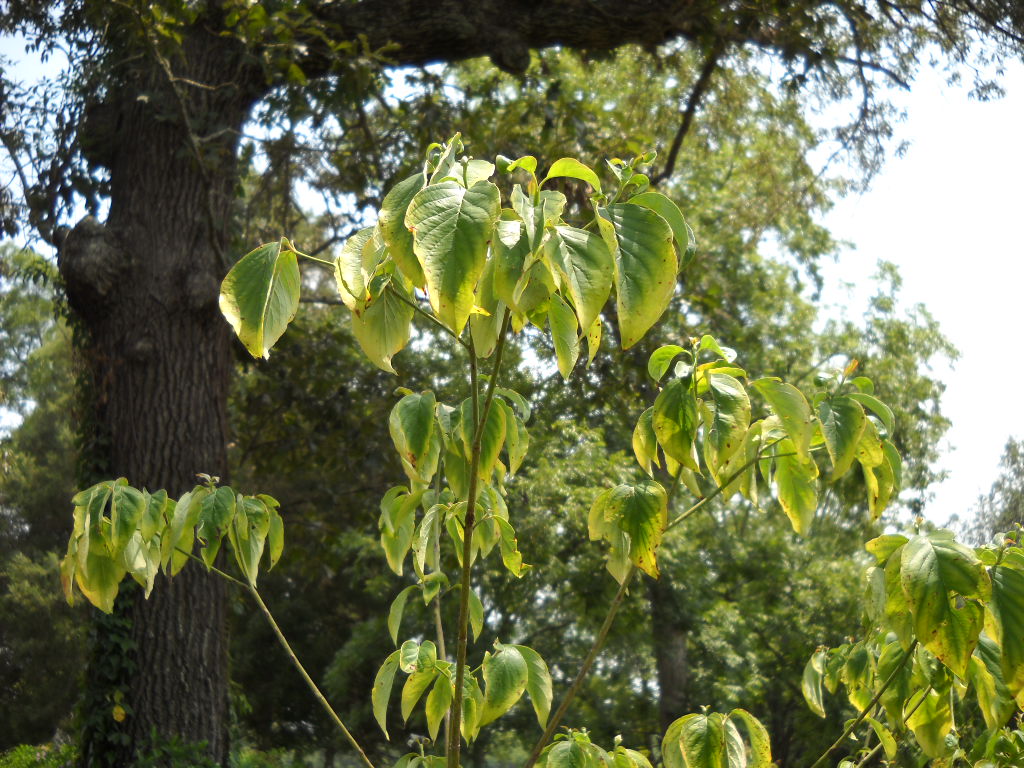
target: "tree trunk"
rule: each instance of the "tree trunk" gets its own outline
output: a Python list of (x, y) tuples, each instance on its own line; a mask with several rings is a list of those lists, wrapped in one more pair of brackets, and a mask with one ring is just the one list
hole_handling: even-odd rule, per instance
[[(198, 83), (231, 84), (211, 90), (179, 83), (176, 94), (162, 62), (149, 57), (107, 97), (102, 132), (91, 137), (93, 147), (103, 147), (111, 177), (111, 206), (106, 224), (85, 218), (67, 237), (59, 255), (71, 305), (89, 333), (85, 354), (92, 377), (95, 429), (109, 476), (126, 476), (132, 485), (178, 495), (195, 485), (198, 471), (226, 478), (227, 402), (231, 365), (230, 330), (218, 312), (219, 281), (226, 270), (232, 203), (237, 182), (236, 142), (255, 95), (254, 77), (241, 66), (240, 46), (229, 40), (193, 30), (184, 41), (180, 75)], [(88, 674), (87, 708), (106, 701), (103, 719), (86, 712), (81, 759), (85, 765), (129, 765), (142, 753), (171, 739), (190, 744), (205, 742), (205, 753), (223, 765), (228, 756), (227, 646), (224, 584), (190, 563), (172, 582), (161, 577), (148, 602), (139, 595), (119, 597), (115, 619), (100, 620), (94, 630), (98, 650)], [(125, 648), (132, 654), (116, 675), (102, 656)], [(189, 130), (215, 138), (190, 140)], [(108, 715), (118, 703), (124, 711)]]
[(659, 690), (658, 707), (661, 732), (665, 731), (672, 722), (690, 711), (689, 691), (689, 671), (687, 641), (689, 628), (687, 622), (678, 610), (672, 585), (664, 580), (650, 581), (649, 592), (653, 646)]

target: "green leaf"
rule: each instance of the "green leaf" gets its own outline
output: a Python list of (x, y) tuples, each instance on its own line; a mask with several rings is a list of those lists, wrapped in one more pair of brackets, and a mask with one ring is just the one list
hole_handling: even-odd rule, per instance
[(148, 499), (139, 490), (124, 484), (118, 483), (113, 486), (110, 508), (110, 538), (109, 545), (111, 557), (118, 558), (127, 545), (140, 522), (148, 504)]
[(649, 374), (654, 381), (659, 382), (664, 376), (674, 359), (681, 354), (686, 352), (682, 347), (675, 345), (665, 345), (655, 350), (650, 356), (647, 369)]
[(454, 685), (446, 674), (438, 674), (433, 687), (426, 700), (425, 711), (431, 740), (436, 742), (439, 727), (449, 709), (453, 697)]
[(589, 366), (595, 358), (600, 346), (603, 330), (603, 325), (601, 317), (597, 316), (587, 331), (586, 334), (588, 350), (587, 365)]
[(751, 384), (767, 401), (779, 418), (800, 457), (804, 459), (808, 458), (810, 445), (814, 432), (813, 415), (804, 395), (795, 387), (776, 378), (763, 378)]
[(495, 720), (506, 712), (516, 703), (526, 690), (529, 676), (529, 671), (527, 663), (516, 646), (495, 643), (495, 654), (485, 653), (482, 671), (485, 684), (483, 709), (480, 725), (484, 725)]
[[(921, 643), (962, 679), (966, 676), (968, 661), (974, 649), (983, 621), (982, 607), (971, 599), (986, 599), (991, 593), (991, 583), (984, 567), (971, 549), (954, 541), (952, 531), (936, 531), (929, 534), (915, 536), (902, 549), (900, 574), (903, 591), (913, 614), (914, 631)], [(964, 599), (951, 598), (950, 591)]]
[(818, 415), (825, 443), (833, 465), (832, 479), (837, 479), (845, 474), (856, 457), (859, 444), (867, 420), (862, 407), (848, 396), (839, 396), (829, 400), (824, 400), (818, 407)]
[(401, 622), (405, 607), (410, 594), (419, 587), (416, 585), (410, 585), (402, 590), (395, 598), (390, 607), (387, 622), (388, 629), (394, 644), (398, 645), (397, 640)]
[(407, 678), (401, 694), (401, 713), (404, 721), (408, 720), (416, 704), (431, 684), (439, 675), (439, 671), (434, 665), (418, 667)]
[(686, 253), (690, 252), (693, 234), (676, 203), (661, 193), (648, 191), (634, 196), (629, 199), (627, 203), (642, 206), (661, 216), (671, 227), (675, 241), (681, 253)]
[(389, 739), (386, 721), (386, 713), (395, 675), (399, 665), (400, 651), (396, 651), (389, 655), (377, 673), (373, 684), (371, 697), (374, 716), (387, 739)]
[(92, 537), (89, 541), (84, 560), (85, 568), (80, 567), (75, 570), (75, 581), (82, 594), (95, 606), (107, 614), (112, 613), (120, 583), (127, 571), (120, 559), (112, 557), (103, 539), (99, 537)]
[(347, 308), (354, 313), (361, 313), (367, 298), (367, 292), (378, 258), (381, 241), (375, 242), (378, 228), (368, 227), (357, 231), (345, 241), (334, 263), (334, 275), (339, 294)]
[(470, 626), (474, 641), (479, 638), (483, 628), (484, 622), (484, 607), (480, 598), (475, 591), (471, 589), (469, 595), (469, 616)]
[(527, 665), (528, 674), (526, 691), (529, 696), (539, 723), (542, 728), (546, 726), (552, 703), (553, 697), (552, 681), (547, 665), (539, 653), (530, 648), (516, 644), (515, 648), (519, 651)]
[(201, 555), (207, 566), (212, 566), (221, 545), (223, 537), (231, 523), (235, 514), (236, 494), (230, 487), (222, 486), (202, 500), (196, 531), (196, 536), (205, 542)]
[(888, 760), (894, 760), (897, 750), (897, 744), (891, 732), (882, 724), (873, 718), (869, 717), (865, 717), (865, 721), (870, 725), (875, 732), (882, 746)]
[(591, 768), (586, 754), (581, 746), (574, 741), (561, 741), (552, 745), (545, 754), (544, 768)]
[(774, 477), (780, 504), (788, 517), (795, 532), (802, 536), (807, 534), (817, 509), (817, 498), (816, 479), (818, 475), (817, 465), (812, 459), (802, 460), (797, 454), (791, 439), (786, 438), (778, 443)]
[(666, 455), (694, 471), (699, 471), (699, 466), (693, 456), (693, 447), (699, 421), (695, 396), (689, 384), (689, 380), (673, 379), (663, 389), (656, 399), (652, 416), (653, 429)]
[(467, 674), (464, 681), (463, 698), (463, 715), (461, 729), (462, 736), (469, 744), (474, 741), (480, 729), (484, 703), (484, 697), (477, 680), (473, 675)]
[(851, 399), (856, 401), (873, 412), (881, 421), (890, 437), (894, 433), (894, 416), (892, 410), (883, 402), (871, 394), (863, 392), (853, 392), (846, 395)]
[(550, 241), (553, 254), (552, 260), (559, 270), (579, 318), (580, 328), (590, 328), (608, 299), (612, 288), (614, 267), (612, 256), (600, 235), (584, 230), (566, 226), (557, 226), (555, 236)]
[(424, 186), (423, 173), (418, 173), (393, 186), (383, 200), (378, 219), (378, 226), (392, 258), (403, 275), (417, 287), (422, 288), (425, 284), (424, 274), (413, 250), (413, 234), (405, 227), (405, 217), (410, 203), (415, 196)]
[(430, 303), (438, 319), (456, 335), (461, 334), (473, 308), (474, 290), (484, 268), (488, 246), (494, 233), (494, 225), (500, 213), (500, 197), (497, 187), (489, 182), (479, 182), (468, 190), (454, 182), (445, 182), (426, 187), (415, 195), (406, 214), (405, 225), (413, 232), (415, 252), (423, 269)]
[(476, 312), (472, 314), (469, 321), (476, 354), (480, 358), (488, 358), (495, 351), (506, 308), (497, 298), (494, 292), (494, 281), (493, 276), (495, 263), (494, 259), (488, 259), (478, 285), (476, 303), (478, 307), (484, 310), (487, 314)]
[[(968, 681), (975, 692), (987, 729), (1001, 729), (1017, 709), (1013, 696), (1006, 684), (1002, 664), (1002, 655), (996, 642), (983, 634), (979, 638), (979, 642), (971, 659), (968, 671)], [(994, 582), (993, 587), (994, 593), (996, 588)]]
[(746, 391), (740, 382), (730, 375), (711, 372), (707, 373), (713, 416), (706, 428), (705, 441), (705, 455), (711, 457), (710, 466), (714, 471), (740, 447), (750, 423), (750, 404)]
[(660, 466), (657, 449), (658, 445), (653, 426), (653, 419), (654, 407), (649, 407), (643, 412), (638, 420), (632, 436), (632, 446), (637, 460), (642, 469), (649, 475), (653, 477), (652, 468), (652, 463), (656, 466)]
[(396, 574), (402, 575), (404, 559), (411, 546), (415, 528), (415, 511), (423, 495), (423, 490), (410, 494), (405, 487), (396, 487), (389, 490), (381, 500), (379, 526), (381, 533), (381, 543), (389, 565)]
[(493, 518), (499, 529), (500, 536), (499, 543), (503, 563), (513, 576), (520, 578), (530, 566), (523, 563), (522, 556), (518, 548), (518, 543), (514, 529), (508, 521), (501, 518)]
[(268, 504), (271, 513), (270, 524), (267, 540), (268, 546), (269, 570), (274, 567), (283, 553), (284, 541), (284, 528), (282, 516), (277, 512), (276, 504), (272, 506)]
[(769, 734), (759, 720), (746, 710), (738, 708), (729, 713), (730, 720), (735, 717), (742, 721), (746, 728), (750, 740), (752, 760), (749, 764), (750, 768), (771, 768), (772, 761)]
[(615, 253), (614, 281), (621, 341), (623, 348), (632, 347), (662, 315), (667, 308), (675, 291), (678, 263), (672, 243), (672, 232), (668, 224), (660, 216), (640, 206), (625, 204), (615, 204), (604, 210), (614, 227), (618, 247)]
[(414, 309), (410, 304), (402, 300), (403, 290), (392, 281), (384, 280), (379, 283), (375, 281), (373, 287), (375, 291), (358, 312), (354, 312), (351, 319), (353, 333), (362, 351), (373, 364), (389, 373), (396, 373), (391, 362), (394, 355), (405, 348), (409, 340)]
[(1001, 652), (1001, 662), (1005, 681), (1012, 695), (1020, 699), (1024, 686), (1024, 574), (1017, 570), (999, 565), (990, 569), (991, 581), (991, 598), (985, 605), (985, 628), (988, 635), (999, 645)]
[(295, 251), (284, 247), (287, 242), (283, 239), (275, 243), (263, 245), (247, 254), (234, 265), (222, 282), (220, 296), (220, 309), (242, 343), (253, 357), (269, 358), (269, 351), (285, 331), (298, 310), (300, 277)]
[[(435, 427), (435, 415), (436, 400), (433, 392), (428, 390), (418, 394), (409, 394), (400, 399), (393, 408), (389, 417), (389, 431), (396, 449), (404, 462), (408, 463), (418, 479), (428, 484), (436, 470), (437, 452), (439, 448), (436, 442)], [(433, 462), (427, 461), (433, 455)]]
[(918, 744), (927, 756), (934, 759), (941, 759), (949, 753), (945, 738), (952, 731), (953, 723), (949, 693), (941, 694), (933, 689), (928, 688), (913, 695), (907, 704), (907, 711), (913, 711), (907, 721), (917, 740)]
[(590, 168), (574, 158), (562, 158), (553, 163), (541, 185), (553, 178), (565, 177), (578, 179), (587, 182), (596, 192), (601, 192), (601, 183), (596, 173)]
[(523, 421), (513, 412), (512, 408), (498, 401), (504, 412), (504, 418), (506, 427), (505, 444), (509, 462), (508, 469), (509, 475), (515, 475), (522, 463), (528, 451), (530, 438), (529, 433)]
[(720, 713), (692, 714), (681, 718), (678, 733), (678, 744), (683, 758), (682, 763), (686, 768), (729, 768), (729, 762), (726, 750), (726, 720)]
[(822, 684), (826, 651), (819, 650), (812, 655), (805, 667), (802, 678), (801, 688), (804, 698), (812, 712), (822, 718), (826, 717), (823, 701)]
[(580, 350), (577, 319), (572, 309), (555, 293), (551, 297), (548, 313), (548, 318), (560, 374), (567, 381), (577, 361)]
[(620, 485), (598, 496), (591, 508), (589, 516), (589, 532), (591, 540), (606, 539), (613, 540), (608, 534), (617, 529), (628, 536), (630, 558), (635, 565), (653, 578), (659, 577), (656, 556), (663, 533), (668, 524), (667, 498), (663, 487), (657, 483), (648, 481), (635, 485)]

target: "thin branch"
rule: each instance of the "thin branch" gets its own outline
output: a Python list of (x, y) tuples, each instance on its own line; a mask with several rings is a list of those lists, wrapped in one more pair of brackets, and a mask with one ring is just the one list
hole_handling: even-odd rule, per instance
[(707, 56), (697, 79), (690, 93), (684, 110), (681, 114), (682, 120), (674, 138), (667, 156), (665, 166), (660, 172), (651, 179), (651, 185), (657, 185), (671, 177), (683, 141), (690, 129), (701, 101), (710, 85), (711, 78), (725, 50), (724, 42), (719, 41), (712, 47)]
[(278, 641), (320, 704), (344, 735), (353, 748), (357, 751), (363, 763), (369, 768), (375, 767), (352, 734), (345, 725), (298, 659), (280, 628), (266, 605), (253, 585), (246, 585), (250, 594), (256, 602), (270, 625)]
[(511, 311), (506, 309), (496, 344), (494, 361), (482, 410), (479, 401), (480, 390), (477, 358), (472, 333), (469, 334), (468, 346), (470, 358), (471, 388), (474, 423), (474, 430), (469, 467), (469, 484), (463, 536), (462, 569), (456, 657), (455, 697), (450, 711), (451, 717), (447, 733), (447, 768), (459, 768), (461, 744), (462, 694), (465, 675), (468, 635), (471, 576), (472, 541), (474, 528), (483, 432), (493, 400), (511, 319)]
[(415, 302), (409, 299), (396, 289), (389, 283), (385, 289), (389, 291), (398, 299), (411, 307), (419, 314), (425, 318), (464, 347), (467, 348), (467, 342), (458, 336), (433, 315), (427, 312)]
[(202, 564), (210, 571), (233, 584), (247, 590), (257, 604), (274, 633), (278, 641), (310, 689), (314, 696), (360, 756), (367, 768), (374, 768), (373, 764), (315, 683), (299, 660), (267, 606), (253, 585), (242, 581), (213, 566), (207, 564), (199, 557), (179, 547), (174, 547), (177, 551)]

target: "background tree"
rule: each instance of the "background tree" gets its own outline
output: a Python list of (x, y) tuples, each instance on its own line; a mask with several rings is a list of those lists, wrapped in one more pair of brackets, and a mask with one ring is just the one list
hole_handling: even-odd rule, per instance
[[(199, 469), (226, 475), (229, 343), (216, 309), (216, 285), (235, 251), (236, 193), (240, 186), (239, 138), (251, 116), (320, 127), (366, 122), (363, 116), (379, 107), (390, 67), (486, 56), (506, 71), (521, 72), (529, 66), (529, 50), (557, 46), (600, 52), (633, 42), (650, 48), (683, 40), (703, 57), (680, 117), (680, 142), (716, 69), (747, 48), (763, 51), (784, 63), (786, 84), (825, 99), (845, 98), (855, 86), (863, 97), (853, 120), (838, 135), (870, 169), (889, 130), (880, 83), (908, 81), (928, 45), (937, 45), (953, 59), (973, 56), (972, 42), (986, 40), (981, 56), (996, 58), (1019, 50), (1021, 21), (1017, 4), (1008, 0), (930, 4), (807, 3), (790, 6), (681, 2), (664, 4), (568, 1), (475, 4), (399, 2), (311, 3), (46, 3), (31, 1), (11, 4), (0, 29), (24, 34), (38, 48), (69, 51), (69, 74), (56, 86), (63, 109), (46, 109), (45, 95), (4, 85), (7, 109), (1, 136), (21, 191), (1, 217), (8, 231), (25, 222), (58, 250), (67, 295), (82, 335), (94, 406), (91, 465), (103, 474), (126, 475), (132, 483), (182, 492)], [(199, 574), (190, 572), (149, 604), (121, 601), (138, 664), (126, 664), (121, 681), (91, 677), (92, 703), (98, 706), (119, 690), (131, 714), (121, 726), (92, 724), (84, 743), (86, 761), (98, 764), (123, 762), (143, 749), (153, 726), (205, 747), (220, 763), (225, 760), (227, 711), (223, 595)], [(94, 211), (107, 199), (110, 211), (102, 223), (90, 216), (67, 230), (75, 204), (82, 200)], [(175, 679), (136, 673), (159, 658)], [(669, 178), (680, 143), (672, 141), (661, 176)], [(367, 171), (338, 152), (335, 167)]]

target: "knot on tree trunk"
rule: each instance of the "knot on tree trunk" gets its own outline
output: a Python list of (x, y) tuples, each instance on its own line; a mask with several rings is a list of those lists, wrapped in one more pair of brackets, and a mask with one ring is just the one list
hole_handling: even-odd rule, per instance
[(128, 256), (111, 231), (92, 216), (86, 216), (66, 236), (60, 249), (58, 259), (60, 272), (65, 282), (68, 298), (72, 308), (89, 323), (106, 313), (107, 298), (113, 293), (129, 264)]

